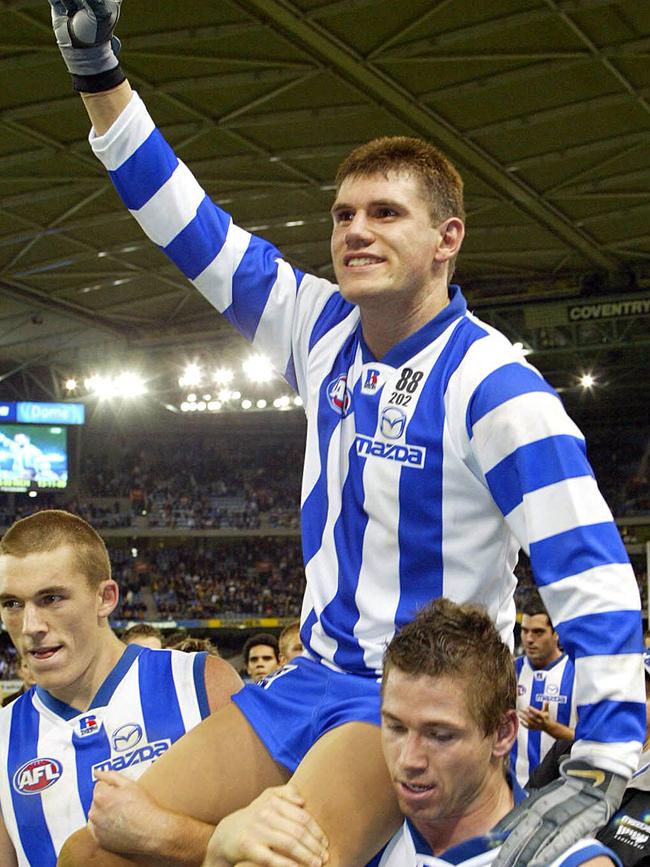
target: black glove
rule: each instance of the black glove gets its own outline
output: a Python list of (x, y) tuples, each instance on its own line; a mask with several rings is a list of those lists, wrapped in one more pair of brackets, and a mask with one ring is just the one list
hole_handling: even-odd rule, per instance
[(88, 92), (97, 92), (110, 89), (125, 79), (118, 60), (119, 42), (113, 34), (119, 15), (122, 0), (50, 0), (53, 27), (59, 48), (67, 67), (73, 78), (75, 89)]
[(570, 759), (562, 764), (559, 778), (531, 795), (504, 817), (493, 830), (497, 834), (509, 832), (492, 867), (546, 867), (581, 838), (592, 834), (606, 823), (619, 806), (627, 781), (620, 775), (593, 767), (582, 761)]

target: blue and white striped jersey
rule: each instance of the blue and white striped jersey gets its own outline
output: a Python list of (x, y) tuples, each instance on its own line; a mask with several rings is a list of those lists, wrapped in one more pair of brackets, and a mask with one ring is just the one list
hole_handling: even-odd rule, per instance
[(529, 554), (541, 594), (566, 650), (576, 660), (579, 754), (627, 776), (633, 771), (644, 732), (645, 697), (642, 673), (640, 599), (625, 549), (587, 461), (583, 436), (564, 410), (556, 393), (501, 334), (469, 313), (459, 287), (450, 287), (450, 303), (430, 322), (376, 360), (364, 342), (358, 308), (345, 301), (334, 284), (293, 268), (272, 245), (240, 228), (211, 201), (156, 128), (137, 94), (106, 135), (89, 137), (95, 153), (104, 162), (121, 197), (152, 240), (161, 247), (211, 303), (261, 351), (266, 353), (304, 400), (308, 426), (302, 494), (302, 537), (307, 579), (300, 636), (311, 657), (344, 671), (375, 677), (380, 673), (384, 645), (424, 602), (440, 595), (484, 605), (509, 643), (514, 623), (514, 570), (520, 546)]
[(81, 712), (58, 700), (39, 687), (34, 687), (0, 712), (0, 805), (4, 822), (15, 849), (20, 867), (55, 867), (57, 855), (66, 839), (85, 824), (92, 800), (95, 770), (116, 770), (135, 780), (184, 733), (199, 723), (209, 712), (204, 676), (206, 654), (186, 654), (178, 651), (152, 650), (133, 644), (127, 647), (122, 657), (102, 685), (88, 710)]
[[(574, 729), (577, 721), (574, 691), (574, 667), (568, 655), (564, 654), (543, 668), (534, 668), (525, 654), (515, 659), (515, 669), (517, 676), (517, 708), (522, 710), (531, 706), (540, 710), (547, 704), (550, 718)], [(520, 724), (517, 739), (511, 753), (511, 765), (520, 786), (525, 786), (530, 775), (544, 757), (555, 741), (552, 736), (540, 730), (528, 729)]]
[[(490, 867), (499, 853), (501, 846), (495, 846), (495, 836), (478, 836), (452, 847), (438, 856), (434, 855), (424, 839), (413, 825), (407, 820), (387, 845), (380, 857), (367, 867), (452, 867)], [(568, 848), (561, 856), (550, 863), (547, 867), (577, 867), (597, 857), (608, 856), (617, 867), (621, 867), (621, 863), (617, 856), (601, 843), (593, 839), (584, 838)]]

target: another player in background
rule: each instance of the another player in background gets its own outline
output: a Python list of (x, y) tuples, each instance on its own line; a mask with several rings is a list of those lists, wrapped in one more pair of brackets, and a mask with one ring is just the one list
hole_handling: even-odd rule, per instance
[[(449, 160), (430, 144), (411, 138), (380, 139), (358, 148), (339, 167), (330, 247), (338, 286), (291, 266), (271, 244), (240, 229), (210, 199), (171, 150), (121, 72), (111, 41), (120, 6), (117, 0), (50, 0), (57, 42), (93, 122), (91, 141), (125, 202), (146, 231), (220, 311), (276, 365), (303, 398), (308, 424), (301, 518), (307, 585), (301, 621), (304, 654), (259, 688), (247, 685), (229, 708), (203, 722), (141, 778), (142, 788), (159, 799), (162, 808), (215, 823), (292, 774), (310, 812), (327, 834), (331, 867), (362, 865), (392, 831), (399, 816), (380, 755), (378, 682), (385, 643), (429, 599), (441, 596), (483, 604), (507, 641), (514, 626), (514, 568), (520, 546), (529, 553), (536, 582), (567, 652), (576, 660), (577, 739), (564, 783), (544, 801), (528, 801), (511, 820), (518, 826), (499, 857), (507, 862), (550, 864), (558, 850), (608, 818), (636, 764), (645, 726), (639, 592), (622, 542), (587, 461), (582, 434), (567, 416), (556, 393), (503, 336), (468, 312), (460, 287), (449, 283), (464, 235), (462, 180)], [(67, 849), (72, 863), (113, 863), (80, 833)], [(566, 801), (571, 818), (555, 836), (554, 809)], [(160, 846), (147, 854), (161, 858)]]
[(302, 642), (300, 638), (300, 620), (295, 620), (286, 625), (281, 632), (278, 640), (280, 653), (279, 660), (281, 666), (286, 664), (302, 654), (303, 648)]
[(16, 522), (0, 540), (0, 610), (3, 624), (21, 656), (27, 659), (36, 686), (0, 712), (0, 863), (4, 866), (54, 867), (62, 844), (71, 833), (87, 823), (97, 777), (102, 780), (94, 791), (108, 807), (113, 797), (128, 798), (129, 778), (136, 778), (189, 729), (212, 711), (226, 704), (241, 684), (233, 668), (222, 660), (124, 645), (113, 633), (107, 620), (118, 602), (118, 586), (112, 578), (107, 549), (98, 534), (81, 518), (59, 510), (45, 510)]
[(517, 678), (517, 706), (520, 723), (517, 739), (511, 754), (512, 766), (521, 787), (526, 784), (531, 773), (558, 739), (573, 739), (577, 720), (574, 693), (574, 664), (560, 648), (558, 635), (541, 600), (532, 598), (522, 609), (521, 635), (524, 653), (514, 661)]
[(151, 624), (143, 623), (137, 623), (124, 631), (121, 636), (121, 640), (127, 645), (134, 644), (152, 649), (161, 649), (163, 645), (163, 638), (161, 630)]
[(279, 658), (280, 651), (277, 638), (269, 633), (259, 633), (250, 637), (245, 643), (242, 653), (247, 676), (253, 683), (258, 683), (277, 669), (280, 665)]

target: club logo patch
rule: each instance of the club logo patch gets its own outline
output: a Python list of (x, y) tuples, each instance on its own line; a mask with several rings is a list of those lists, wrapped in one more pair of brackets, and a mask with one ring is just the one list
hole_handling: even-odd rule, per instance
[(329, 403), (333, 410), (343, 418), (350, 412), (351, 398), (351, 394), (347, 384), (347, 375), (341, 375), (327, 385), (327, 395)]
[(14, 790), (20, 794), (27, 795), (39, 794), (56, 783), (62, 774), (62, 764), (54, 759), (45, 757), (32, 759), (21, 766), (15, 773), (12, 780)]

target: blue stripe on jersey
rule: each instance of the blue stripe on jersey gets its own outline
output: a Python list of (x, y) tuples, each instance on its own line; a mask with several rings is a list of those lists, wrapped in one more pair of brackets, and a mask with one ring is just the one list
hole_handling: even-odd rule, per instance
[[(8, 752), (8, 764), (12, 778), (8, 780), (21, 843), (30, 864), (39, 867), (54, 867), (57, 857), (49, 834), (38, 832), (47, 827), (40, 794), (25, 795), (18, 792), (14, 786), (13, 776), (20, 767), (38, 756), (39, 715), (31, 712), (31, 700), (18, 700), (14, 704), (10, 728)], [(64, 785), (59, 779), (54, 785)]]
[(604, 700), (596, 704), (590, 704), (578, 705), (577, 709), (578, 721), (576, 727), (576, 739), (588, 739), (604, 743), (615, 742), (628, 742), (632, 741), (643, 742), (645, 738), (646, 708), (645, 703), (637, 702), (622, 702), (610, 700)]
[(301, 511), (301, 520), (303, 557), (306, 566), (322, 545), (322, 536), (327, 519), (328, 503), (327, 478), (327, 456), (332, 435), (340, 423), (341, 417), (335, 413), (329, 403), (327, 392), (329, 385), (340, 375), (347, 375), (353, 361), (359, 337), (360, 325), (355, 332), (351, 334), (334, 361), (330, 375), (324, 377), (319, 390), (318, 415), (318, 446), (321, 471), (317, 480), (304, 502)]
[[(135, 644), (130, 644), (125, 648), (124, 652), (116, 665), (109, 674), (98, 691), (89, 708), (102, 707), (108, 705), (117, 687), (135, 660), (142, 652), (146, 650), (143, 646)], [(77, 715), (79, 711), (75, 710), (73, 715)]]
[(562, 675), (559, 695), (568, 697), (566, 703), (559, 703), (556, 712), (556, 717), (558, 722), (567, 726), (571, 726), (571, 718), (573, 689), (575, 677), (575, 670), (572, 660), (568, 659), (564, 668)]
[[(444, 532), (442, 508), (443, 504), (443, 432), (445, 420), (444, 397), (451, 377), (462, 361), (470, 345), (486, 335), (483, 329), (466, 319), (460, 322), (441, 353), (425, 382), (416, 408), (407, 428), (406, 439), (408, 443), (426, 445), (425, 465), (423, 471), (405, 467), (401, 470), (399, 489), (399, 513), (398, 540), (400, 555), (400, 595), (395, 618), (396, 628), (400, 627), (413, 618), (417, 609), (430, 600), (443, 595), (442, 537)], [(451, 303), (445, 310), (453, 309)]]
[(294, 359), (292, 354), (288, 362), (287, 366), (283, 375), (285, 379), (292, 388), (297, 392), (298, 390), (298, 386), (297, 379), (295, 371)]
[(350, 303), (345, 300), (339, 292), (334, 292), (329, 298), (325, 304), (321, 312), (312, 329), (309, 340), (308, 354), (310, 353), (317, 342), (333, 328), (345, 319), (355, 308)]
[(198, 207), (195, 216), (163, 250), (190, 280), (195, 279), (215, 258), (221, 249), (230, 223), (230, 216), (219, 209), (206, 195)]
[(150, 135), (134, 153), (118, 169), (108, 172), (119, 194), (129, 210), (138, 210), (168, 181), (178, 165), (178, 159), (157, 128)]
[[(363, 651), (354, 634), (354, 629), (359, 619), (359, 610), (355, 600), (363, 558), (363, 545), (368, 516), (364, 508), (364, 497), (363, 475), (367, 459), (357, 454), (356, 440), (351, 443), (348, 455), (348, 473), (343, 487), (341, 511), (334, 526), (334, 537), (338, 568), (338, 583), (336, 596), (322, 611), (320, 620), (326, 633), (335, 638), (338, 647), (333, 657), (333, 662), (344, 670), (353, 671), (362, 671), (366, 668)], [(353, 392), (351, 405), (355, 413), (355, 430), (357, 434), (373, 437), (376, 431), (380, 392), (361, 401), (362, 378), (357, 381)]]
[[(174, 742), (185, 733), (185, 729), (178, 699), (174, 685), (170, 651), (153, 650), (140, 656), (138, 673), (142, 712), (148, 741), (169, 739)], [(160, 713), (161, 707), (165, 709), (164, 715)]]
[(605, 522), (596, 524), (581, 526), (565, 531), (530, 544), (530, 559), (537, 584), (543, 586), (590, 569), (604, 565), (629, 563), (626, 551), (616, 526), (613, 522)]
[(230, 307), (230, 321), (236, 320), (236, 327), (247, 340), (252, 341), (274, 285), (278, 277), (278, 260), (282, 258), (280, 252), (266, 241), (253, 235), (247, 249), (232, 277), (232, 303)]
[(193, 661), (193, 674), (195, 690), (199, 706), (201, 717), (203, 720), (210, 714), (210, 710), (206, 687), (206, 674), (207, 652), (197, 652)]
[(474, 424), (489, 412), (512, 398), (532, 392), (547, 392), (557, 397), (555, 390), (537, 373), (533, 369), (517, 362), (513, 362), (504, 365), (491, 373), (478, 385), (468, 403), (466, 414), (466, 427), (468, 435), (471, 439)]
[(93, 765), (102, 761), (110, 760), (111, 754), (111, 749), (109, 741), (103, 722), (100, 731), (84, 737), (74, 732), (72, 738), (72, 743), (75, 753), (77, 772), (77, 788), (86, 819), (91, 806), (95, 782), (92, 770)]
[(593, 476), (593, 472), (586, 457), (584, 441), (568, 435), (556, 435), (520, 447), (502, 460), (486, 473), (486, 478), (491, 494), (503, 514), (507, 515), (522, 502), (523, 495), (530, 492), (566, 479), (585, 476)]
[(615, 611), (592, 613), (564, 621), (556, 626), (563, 647), (571, 648), (573, 660), (588, 656), (639, 653), (642, 649), (641, 631), (637, 612), (633, 610), (619, 610)]

